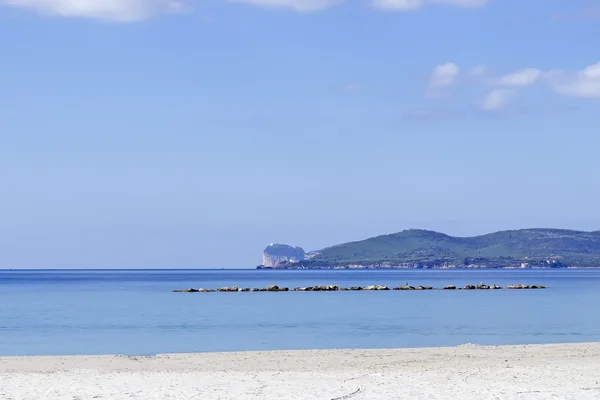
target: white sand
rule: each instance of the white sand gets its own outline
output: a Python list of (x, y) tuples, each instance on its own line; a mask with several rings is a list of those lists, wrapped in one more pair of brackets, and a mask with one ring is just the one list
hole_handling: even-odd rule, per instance
[(344, 400), (377, 399), (600, 399), (600, 343), (582, 344), (496, 347), (462, 346), (454, 348), (381, 350), (337, 350), (162, 355), (154, 357), (95, 356), (59, 357), (28, 357), (0, 358), (0, 399), (81, 399), (303, 399)]

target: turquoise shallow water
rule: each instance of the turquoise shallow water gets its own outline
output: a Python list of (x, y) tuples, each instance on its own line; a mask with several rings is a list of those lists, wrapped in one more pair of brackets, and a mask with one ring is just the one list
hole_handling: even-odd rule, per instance
[[(430, 271), (426, 270), (390, 271), (273, 271), (239, 270), (79, 271), (0, 271), (0, 355), (126, 354), (133, 355), (185, 352), (330, 348), (377, 348), (451, 346), (466, 343), (489, 344), (525, 344), (600, 341), (600, 270), (548, 270)], [(263, 287), (269, 284), (292, 287), (325, 284), (348, 286), (375, 284), (398, 285), (408, 283), (440, 287), (450, 284), (461, 285), (482, 283), (503, 285), (519, 283), (549, 285), (549, 290), (510, 291), (342, 292), (236, 293), (171, 293), (172, 289), (195, 287), (217, 288), (222, 286)]]

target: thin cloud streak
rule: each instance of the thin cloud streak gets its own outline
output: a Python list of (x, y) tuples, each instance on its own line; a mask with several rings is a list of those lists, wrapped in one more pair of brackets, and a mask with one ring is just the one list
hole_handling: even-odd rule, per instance
[(187, 9), (189, 5), (189, 0), (72, 0), (68, 1), (60, 0), (0, 0), (0, 5), (11, 6), (36, 12), (42, 15), (58, 16), (63, 17), (71, 17), (88, 18), (107, 21), (120, 22), (134, 22), (148, 19), (163, 14), (181, 13)]

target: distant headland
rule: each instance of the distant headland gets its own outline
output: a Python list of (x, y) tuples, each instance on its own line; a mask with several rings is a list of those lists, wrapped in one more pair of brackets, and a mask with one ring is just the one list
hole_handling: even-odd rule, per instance
[(600, 231), (591, 232), (557, 229), (529, 229), (504, 231), (473, 237), (455, 237), (428, 230), (411, 229), (397, 233), (379, 236), (360, 241), (341, 244), (320, 250), (307, 253), (301, 248), (282, 244), (271, 244), (263, 250), (263, 264), (256, 269), (447, 269), (470, 268), (571, 268), (600, 267)]

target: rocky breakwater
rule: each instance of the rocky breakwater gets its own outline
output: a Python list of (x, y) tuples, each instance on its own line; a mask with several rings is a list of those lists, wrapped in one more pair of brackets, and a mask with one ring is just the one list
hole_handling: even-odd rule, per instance
[(466, 290), (493, 290), (502, 289), (502, 287), (501, 286), (493, 285), (487, 285), (482, 283), (478, 285), (467, 285), (463, 288)]
[(516, 285), (512, 285), (506, 286), (506, 289), (547, 289), (547, 287), (542, 285), (527, 285), (520, 284)]
[(377, 291), (381, 290), (382, 291), (387, 291), (391, 289), (388, 286), (382, 285), (372, 285), (361, 287), (362, 286), (357, 286), (346, 288), (340, 288), (336, 285), (327, 285), (323, 286), (301, 287), (293, 289), (296, 291)]
[[(337, 285), (317, 285), (319, 286), (297, 287), (292, 291), (303, 292), (337, 291), (414, 291), (441, 290), (430, 286), (417, 286), (403, 285), (392, 288), (384, 285), (355, 286), (346, 288), (341, 288)], [(270, 285), (264, 288), (239, 288), (236, 286), (228, 287), (224, 287), (217, 289), (203, 289), (205, 288), (196, 289), (192, 288), (180, 290), (173, 290), (173, 292), (186, 293), (200, 293), (223, 292), (288, 292), (291, 290), (286, 287), (280, 287), (276, 285)], [(537, 289), (547, 289), (547, 286), (539, 285), (526, 285), (522, 284), (510, 285), (503, 287), (496, 285), (489, 285), (481, 283), (477, 285), (466, 285), (463, 287), (458, 287), (454, 285), (443, 286), (443, 290), (491, 290), (510, 289), (514, 290)]]
[(513, 285), (509, 285), (504, 287), (496, 285), (488, 285), (481, 283), (477, 285), (465, 285), (463, 288), (457, 287), (453, 285), (445, 286), (443, 290), (490, 290), (511, 289), (547, 289), (547, 286), (539, 285), (525, 285), (521, 284)]
[(202, 288), (198, 289), (192, 288), (188, 288), (190, 289), (173, 290), (173, 292), (180, 293), (195, 293), (202, 292), (200, 293), (216, 292), (216, 290), (212, 289), (206, 289)]
[(433, 290), (433, 287), (429, 286), (418, 286), (414, 287), (409, 285), (404, 285), (402, 286), (394, 287), (393, 290), (398, 290), (402, 291), (407, 290)]
[(336, 285), (323, 285), (321, 286), (302, 287), (298, 287), (293, 290), (295, 291), (336, 291), (340, 290), (338, 286)]
[(195, 289), (194, 288), (179, 290), (173, 290), (173, 292), (180, 293), (204, 293), (221, 292), (219, 293), (228, 292), (286, 292), (290, 289), (285, 287), (280, 287), (276, 285), (270, 285), (265, 288), (239, 288), (236, 286), (228, 287), (224, 287), (217, 289), (203, 289), (205, 288)]

